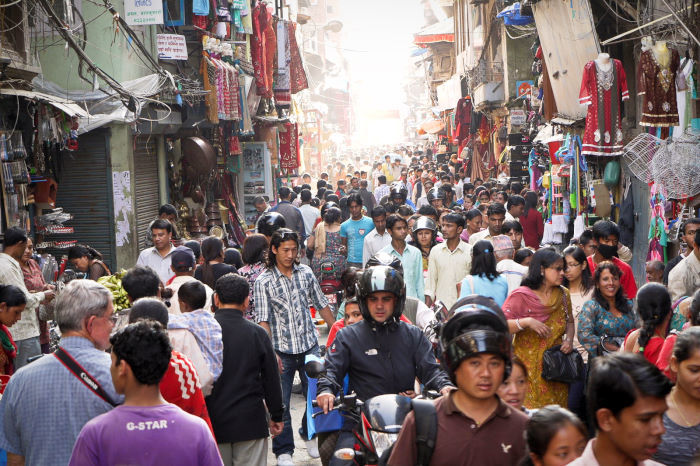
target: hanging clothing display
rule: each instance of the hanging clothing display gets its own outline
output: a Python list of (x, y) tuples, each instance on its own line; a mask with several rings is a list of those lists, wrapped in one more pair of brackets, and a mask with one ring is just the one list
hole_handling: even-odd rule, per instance
[(639, 95), (643, 95), (641, 126), (666, 127), (677, 126), (679, 122), (676, 98), (676, 88), (675, 77), (680, 65), (679, 53), (673, 49), (667, 49), (670, 56), (669, 62), (663, 66), (660, 64), (654, 49), (652, 49), (642, 52), (640, 60), (640, 72)]
[(611, 59), (609, 70), (604, 70), (595, 59), (584, 66), (582, 83), (579, 98), (580, 104), (588, 106), (582, 149), (582, 155), (613, 156), (621, 155), (623, 146), (622, 141), (623, 137), (620, 124), (621, 100), (626, 101), (629, 97), (625, 72), (620, 61), (616, 59)]
[(276, 105), (281, 108), (290, 108), (291, 104), (290, 79), (290, 71), (291, 53), (289, 39), (289, 31), (284, 20), (275, 20), (275, 27), (277, 34), (277, 59), (276, 63), (273, 88)]
[(461, 147), (464, 141), (468, 139), (473, 107), (471, 99), (469, 96), (459, 99), (454, 113), (454, 117), (456, 126), (455, 135), (455, 139)]
[(217, 69), (215, 64), (211, 60), (208, 53), (204, 52), (201, 60), (200, 71), (203, 81), (203, 87), (205, 91), (208, 91), (205, 97), (205, 103), (207, 110), (206, 115), (208, 120), (215, 124), (219, 122), (218, 115), (217, 82)]
[(251, 51), (257, 91), (260, 96), (268, 98), (272, 97), (272, 89), (274, 57), (276, 50), (276, 44), (275, 33), (273, 29), (272, 15), (268, 9), (266, 4), (259, 2), (253, 12), (253, 24), (252, 47)]
[(693, 81), (693, 75), (694, 59), (685, 56), (681, 61), (677, 75), (676, 84), (676, 96), (679, 119), (679, 126), (675, 126), (673, 132), (673, 137), (679, 137), (684, 133), (685, 129), (690, 126), (692, 117), (691, 104), (691, 95), (695, 85)]
[(279, 142), (280, 168), (291, 171), (299, 167), (300, 163), (299, 158), (298, 135), (298, 125), (295, 123), (288, 123), (290, 122), (284, 124), (284, 130), (279, 132)]
[(306, 73), (303, 66), (300, 50), (295, 35), (296, 23), (290, 22), (286, 22), (286, 26), (288, 30), (288, 38), (290, 53), (290, 85), (291, 93), (295, 94), (309, 87)]

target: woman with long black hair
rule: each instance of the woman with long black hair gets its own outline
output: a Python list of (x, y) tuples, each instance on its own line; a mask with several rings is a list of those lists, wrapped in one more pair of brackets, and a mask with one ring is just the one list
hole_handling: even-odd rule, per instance
[(111, 275), (109, 268), (103, 263), (101, 253), (87, 245), (74, 245), (68, 251), (68, 260), (78, 271), (89, 274), (86, 277), (96, 281), (99, 277)]
[(637, 297), (637, 312), (642, 322), (641, 327), (628, 333), (625, 339), (624, 346), (624, 351), (641, 353), (647, 360), (656, 365), (658, 359), (665, 340), (669, 333), (672, 314), (671, 305), (671, 297), (666, 287), (659, 283), (647, 283), (638, 290)]
[(544, 223), (542, 215), (537, 209), (538, 201), (538, 195), (533, 191), (527, 191), (524, 196), (525, 200), (525, 206), (523, 214), (518, 218), (523, 228), (523, 238), (526, 246), (531, 248), (538, 249), (542, 240), (544, 229)]
[(612, 262), (604, 261), (599, 264), (594, 273), (595, 288), (593, 298), (584, 304), (577, 319), (577, 336), (579, 341), (589, 354), (589, 359), (601, 355), (599, 349), (604, 347), (609, 351), (617, 351), (616, 344), (625, 337), (629, 331), (636, 328), (636, 319), (632, 309), (632, 301), (628, 300), (622, 287), (620, 280), (622, 273), (618, 267)]
[(506, 278), (497, 271), (496, 266), (496, 262), (491, 241), (481, 240), (476, 243), (473, 247), (473, 255), (471, 265), (470, 275), (466, 276), (457, 286), (459, 295), (459, 299), (474, 294), (492, 298), (500, 307), (504, 303), (508, 294), (508, 284)]
[(201, 246), (201, 252), (204, 263), (195, 270), (194, 277), (198, 280), (209, 286), (210, 288), (215, 289), (215, 283), (220, 277), (228, 273), (237, 273), (237, 269), (233, 266), (225, 263), (224, 245), (221, 239), (214, 236), (209, 236), (202, 241)]

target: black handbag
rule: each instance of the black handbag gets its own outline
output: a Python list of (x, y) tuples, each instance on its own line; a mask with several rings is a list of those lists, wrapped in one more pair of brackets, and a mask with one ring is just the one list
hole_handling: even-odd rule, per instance
[(544, 351), (541, 377), (548, 381), (570, 384), (578, 381), (582, 379), (584, 371), (584, 364), (581, 355), (574, 349), (568, 354), (561, 352), (561, 345), (557, 345)]
[(615, 353), (623, 346), (625, 337), (603, 335), (600, 338), (598, 344), (598, 356), (603, 356)]

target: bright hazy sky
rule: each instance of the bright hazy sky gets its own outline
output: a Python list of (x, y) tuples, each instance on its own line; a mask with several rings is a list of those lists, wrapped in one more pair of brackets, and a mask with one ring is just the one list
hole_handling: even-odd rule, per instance
[[(349, 62), (355, 108), (358, 118), (374, 109), (392, 110), (400, 108), (404, 99), (402, 88), (403, 78), (413, 44), (413, 34), (419, 31), (423, 23), (423, 8), (418, 0), (341, 0), (343, 26), (343, 54)], [(385, 133), (385, 137), (392, 139), (401, 137)], [(393, 129), (385, 128), (390, 133)]]

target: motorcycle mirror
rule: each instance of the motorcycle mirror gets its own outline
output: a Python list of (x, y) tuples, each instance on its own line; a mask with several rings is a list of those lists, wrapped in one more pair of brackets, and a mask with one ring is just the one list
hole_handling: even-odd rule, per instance
[(323, 360), (317, 356), (313, 355), (307, 355), (305, 365), (305, 372), (308, 377), (313, 378), (318, 378), (326, 373), (325, 364)]
[(336, 451), (335, 450), (334, 456), (338, 459), (348, 461), (353, 460), (355, 457), (356, 452), (351, 448), (342, 448)]

